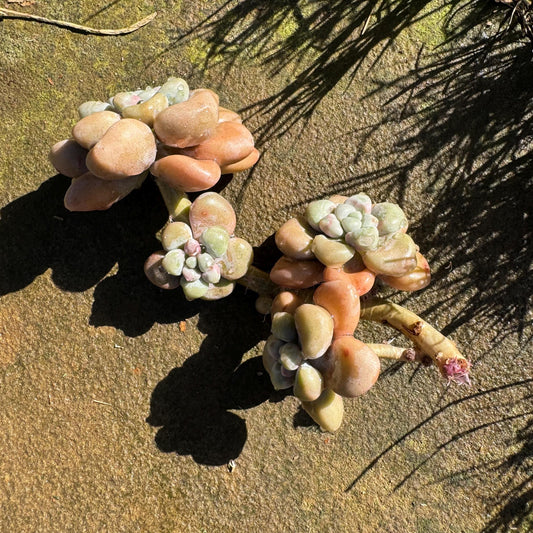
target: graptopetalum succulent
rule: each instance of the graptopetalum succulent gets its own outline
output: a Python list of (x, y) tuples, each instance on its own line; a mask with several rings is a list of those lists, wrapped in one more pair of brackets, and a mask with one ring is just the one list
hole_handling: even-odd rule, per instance
[[(384, 283), (400, 290), (415, 291), (426, 287), (430, 281), (430, 270), (427, 262), (407, 232), (408, 224), (406, 216), (399, 206), (388, 202), (374, 204), (368, 195), (361, 193), (348, 197), (339, 196), (311, 202), (302, 217), (290, 219), (275, 233), (275, 241), (283, 255), (270, 271), (270, 279), (279, 289), (271, 303), (272, 334), (266, 342), (263, 354), (264, 365), (276, 390), (293, 387), (294, 395), (300, 399), (303, 407), (324, 430), (335, 431), (341, 424), (343, 413), (343, 397), (356, 397), (364, 394), (375, 384), (380, 372), (379, 356), (411, 362), (432, 360), (446, 379), (462, 384), (469, 383), (470, 364), (451, 341), (415, 314), (394, 303), (367, 295), (378, 277)], [(395, 328), (412, 341), (414, 348), (402, 349), (388, 345), (367, 345), (353, 336), (360, 318), (386, 323)]]
[[(405, 361), (433, 362), (447, 380), (468, 385), (470, 364), (451, 341), (411, 311), (389, 301), (367, 296), (377, 280), (398, 290), (413, 291), (423, 289), (430, 281), (429, 265), (408, 233), (408, 220), (400, 206), (389, 202), (374, 203), (366, 193), (333, 197), (311, 202), (302, 216), (288, 220), (275, 233), (275, 243), (283, 255), (268, 274), (253, 266), (253, 248), (247, 241), (234, 235), (236, 216), (231, 204), (216, 192), (204, 192), (191, 202), (186, 194), (209, 190), (223, 174), (249, 169), (260, 158), (250, 134), (236, 113), (218, 106), (218, 96), (207, 88), (190, 92), (185, 80), (170, 77), (161, 87), (117, 94), (107, 102), (87, 102), (78, 108), (81, 119), (73, 126), (72, 138), (55, 144), (49, 158), (57, 170), (73, 180), (65, 196), (65, 207), (73, 212), (107, 209), (143, 182), (149, 171), (155, 177), (170, 217), (158, 235), (163, 250), (152, 253), (143, 266), (148, 279), (163, 290), (181, 287), (187, 299), (216, 300), (230, 295), (237, 282), (258, 293), (257, 310), (271, 316), (271, 334), (264, 345), (263, 362), (275, 389), (292, 389), (304, 408), (323, 430), (334, 432), (340, 427), (343, 416), (343, 397), (363, 396), (375, 383), (380, 373), (380, 357)], [(391, 325), (413, 342), (413, 348), (400, 348), (386, 344), (366, 344), (353, 336), (361, 318)]]
[(163, 85), (140, 90), (117, 93), (107, 101), (89, 101), (80, 105), (78, 112), (80, 118), (72, 128), (71, 137), (55, 144), (50, 151), (49, 158), (54, 168), (73, 180), (65, 195), (65, 207), (71, 211), (105, 210), (141, 185), (150, 171), (160, 187), (186, 192), (197, 192), (209, 189), (218, 182), (222, 174), (228, 174), (248, 169), (258, 161), (259, 155), (250, 132), (243, 124), (238, 114), (219, 105), (219, 95), (208, 89), (197, 89), (191, 92), (185, 80), (171, 76)]
[[(235, 212), (229, 202), (216, 192), (205, 192), (196, 198), (192, 204), (182, 195), (176, 195), (174, 203), (168, 203), (171, 207), (169, 220), (160, 233), (163, 250), (151, 254), (145, 263), (145, 272), (149, 280), (160, 288), (171, 289), (181, 286), (186, 298), (190, 300), (200, 298), (206, 300), (216, 300), (229, 295), (233, 291), (236, 281), (246, 274), (252, 262), (253, 256), (252, 246), (245, 240), (233, 235), (236, 224)], [(170, 202), (170, 195), (167, 190), (166, 199)], [(176, 217), (181, 221), (174, 218), (178, 209), (180, 214)], [(174, 206), (181, 205), (181, 210)]]

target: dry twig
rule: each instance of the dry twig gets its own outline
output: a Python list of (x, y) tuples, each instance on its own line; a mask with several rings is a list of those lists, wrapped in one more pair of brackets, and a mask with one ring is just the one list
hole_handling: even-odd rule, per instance
[(517, 16), (520, 22), (524, 34), (533, 42), (533, 6), (531, 0), (496, 0), (496, 2), (504, 4), (512, 8), (509, 23), (510, 27), (515, 16)]
[(89, 34), (102, 35), (119, 35), (131, 33), (146, 25), (154, 19), (158, 12), (155, 12), (132, 25), (128, 27), (117, 29), (98, 29), (65, 21), (52, 19), (30, 14), (3, 8), (0, 8), (0, 20), (4, 18), (19, 19), (28, 20), (53, 25), (64, 28)]

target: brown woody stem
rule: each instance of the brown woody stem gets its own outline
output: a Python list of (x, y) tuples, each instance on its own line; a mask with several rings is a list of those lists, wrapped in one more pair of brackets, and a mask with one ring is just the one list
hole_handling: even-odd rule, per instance
[(361, 303), (361, 318), (387, 324), (393, 327), (411, 340), (418, 350), (430, 356), (441, 372), (448, 380), (463, 384), (470, 384), (468, 375), (471, 365), (459, 351), (453, 342), (414, 313), (390, 301), (378, 298), (370, 298)]
[[(379, 356), (391, 359), (408, 361), (413, 360), (427, 363), (425, 358), (429, 356), (439, 369), (442, 375), (449, 380), (461, 384), (470, 384), (469, 373), (471, 364), (460, 352), (453, 342), (417, 315), (401, 306), (384, 299), (372, 297), (361, 302), (361, 319), (387, 324), (393, 327), (413, 342), (415, 349), (405, 349), (387, 345), (371, 345)], [(271, 282), (267, 273), (257, 268), (252, 266), (244, 277), (237, 281), (242, 285), (262, 295), (274, 296), (280, 288)]]

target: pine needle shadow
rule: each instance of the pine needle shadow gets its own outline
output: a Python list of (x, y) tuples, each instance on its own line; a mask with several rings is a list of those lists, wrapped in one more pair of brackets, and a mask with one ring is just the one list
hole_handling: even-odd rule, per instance
[[(186, 34), (178, 37), (175, 43), (199, 38), (208, 43), (205, 66), (221, 62), (228, 68), (251, 57), (259, 62), (272, 76), (284, 70), (294, 72), (286, 86), (242, 110), (245, 113), (263, 117), (262, 124), (256, 132), (259, 144), (273, 136), (280, 136), (295, 125), (308, 121), (321, 101), (343, 80), (352, 81), (363, 67), (371, 69), (391, 46), (402, 31), (434, 13), (429, 0), (392, 0), (352, 2), (348, 0), (293, 0), (289, 1), (229, 0)], [(451, 1), (446, 4), (455, 5), (457, 1)]]
[(493, 471), (498, 475), (509, 481), (506, 490), (495, 498), (491, 503), (498, 511), (492, 514), (491, 520), (483, 530), (483, 533), (503, 533), (508, 531), (521, 530), (525, 531), (533, 525), (533, 509), (531, 505), (533, 497), (533, 420), (530, 418), (526, 425), (517, 432), (515, 441), (509, 444), (517, 446), (517, 451), (508, 455), (502, 462), (494, 467)]
[(330, 189), (318, 191), (314, 200), (329, 194), (351, 194), (355, 191), (380, 187), (384, 197), (394, 199), (402, 206), (417, 176), (424, 175), (425, 189), (420, 194), (421, 200), (427, 199), (410, 231), (432, 265), (433, 284), (429, 289), (435, 302), (425, 312), (444, 313), (452, 318), (443, 331), (446, 335), (475, 319), (480, 327), (498, 329), (498, 342), (517, 331), (526, 345), (531, 339), (531, 321), (529, 314), (533, 289), (533, 202), (532, 156), (533, 90), (530, 81), (533, 76), (530, 46), (510, 24), (510, 18), (486, 5), (457, 3), (448, 15), (446, 33), (449, 39), (432, 53), (421, 47), (418, 61), (408, 73), (396, 79), (381, 80), (375, 75), (376, 89), (365, 97), (383, 100), (383, 115), (378, 122), (352, 131), (355, 141), (355, 165), (368, 146), (374, 144), (384, 132), (394, 131), (391, 156), (375, 169), (356, 173), (335, 183)]
[[(506, 398), (514, 404), (518, 395), (527, 392), (522, 397), (525, 406), (531, 397), (530, 393), (533, 382), (532, 378), (521, 380), (497, 386), (470, 394), (449, 402), (436, 410), (430, 415), (418, 422), (410, 429), (398, 437), (371, 460), (345, 489), (345, 492), (351, 492), (361, 481), (365, 477), (397, 447), (402, 445), (409, 439), (420, 433), (424, 432), (426, 427), (442, 417), (456, 416), (457, 409), (467, 408), (482, 398), (488, 396), (494, 397), (496, 406)], [(532, 458), (531, 426), (530, 422), (526, 427), (518, 432), (517, 441), (521, 446), (518, 451), (510, 454), (494, 469), (498, 477), (504, 475), (510, 480), (509, 488), (504, 499), (501, 495), (497, 495), (500, 511), (495, 514), (492, 523), (499, 527), (503, 524), (509, 523), (517, 517), (510, 515), (510, 509), (521, 509), (523, 518), (528, 510), (524, 503), (524, 499), (530, 492), (532, 480), (531, 473), (527, 470)], [(398, 490), (410, 480), (420, 470), (433, 460), (435, 456), (452, 444), (490, 426), (501, 424), (513, 424), (531, 416), (531, 411), (521, 412), (503, 418), (496, 408), (493, 414), (489, 412), (490, 420), (482, 424), (475, 425), (455, 434), (451, 437), (446, 436), (425, 459), (415, 467), (398, 482), (393, 490)], [(495, 533), (501, 530), (488, 528), (486, 532)]]
[[(459, 49), (436, 53), (402, 79), (382, 84), (378, 92), (397, 87), (397, 92), (389, 101), (388, 121), (405, 123), (405, 128), (396, 145), (399, 154), (408, 153), (410, 157), (399, 157), (400, 164), (390, 171), (389, 178), (402, 178), (422, 169), (428, 177), (426, 192), (431, 201), (431, 209), (424, 210), (415, 230), (415, 239), (423, 244), (430, 258), (451, 257), (450, 261), (440, 265), (433, 275), (440, 283), (432, 311), (449, 310), (453, 318), (445, 330), (447, 334), (474, 318), (485, 326), (498, 328), (500, 341), (507, 333), (519, 332), (526, 343), (530, 338), (528, 313), (533, 285), (531, 270), (533, 262), (533, 226), (532, 222), (533, 170), (531, 129), (533, 125), (533, 68), (529, 47), (518, 44), (513, 33), (486, 35), (483, 26), (470, 31), (469, 41)], [(456, 270), (469, 274), (459, 278), (452, 273)], [(394, 190), (401, 203), (402, 191)], [(369, 183), (375, 178), (370, 173), (366, 178)], [(375, 176), (379, 180), (383, 174), (381, 169)]]

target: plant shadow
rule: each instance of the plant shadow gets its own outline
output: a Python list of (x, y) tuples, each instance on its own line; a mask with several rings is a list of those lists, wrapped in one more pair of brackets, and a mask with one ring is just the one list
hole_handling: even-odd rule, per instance
[[(270, 320), (256, 311), (255, 306), (256, 294), (238, 286), (230, 297), (215, 302), (200, 302), (198, 330), (207, 335), (198, 352), (190, 356), (181, 367), (174, 368), (155, 388), (152, 394), (147, 424), (158, 428), (155, 440), (157, 446), (162, 452), (189, 455), (198, 463), (215, 466), (225, 465), (239, 456), (247, 438), (246, 420), (233, 411), (245, 411), (266, 402), (281, 402), (291, 391), (275, 391), (269, 377), (264, 369), (261, 356), (250, 357), (243, 361), (243, 356), (270, 335)], [(259, 246), (254, 248), (254, 265), (268, 272), (280, 254), (271, 235)]]
[(110, 325), (122, 330), (128, 336), (138, 336), (149, 330), (155, 322), (166, 323), (178, 321), (194, 315), (199, 311), (199, 304), (186, 302), (184, 297), (155, 289), (145, 277), (142, 266), (149, 255), (161, 246), (154, 235), (166, 222), (166, 210), (154, 183), (150, 181), (104, 212), (70, 213), (63, 207), (63, 197), (71, 180), (57, 174), (45, 182), (36, 190), (15, 200), (0, 210), (0, 267), (3, 274), (0, 280), (0, 296), (18, 291), (31, 284), (35, 278), (50, 269), (52, 280), (57, 287), (67, 292), (83, 292), (95, 286), (91, 316), (88, 322), (94, 326)]
[[(430, 208), (422, 211), (413, 230), (414, 239), (423, 245), (431, 264), (438, 267), (432, 271), (433, 283), (428, 289), (432, 303), (424, 312), (446, 316), (449, 323), (441, 330), (448, 335), (462, 325), (483, 333), (494, 331), (493, 347), (512, 334), (526, 350), (532, 339), (530, 314), (533, 283), (531, 268), (533, 261), (533, 202), (532, 158), (533, 90), (530, 82), (533, 72), (529, 47), (521, 45), (513, 32), (504, 33), (486, 24), (467, 23), (461, 26), (467, 34), (459, 48), (437, 51), (424, 58), (405, 77), (381, 83), (374, 94), (393, 94), (384, 107), (389, 110), (383, 123), (369, 129), (360, 144), (371, 142), (378, 128), (388, 124), (402, 124), (394, 149), (398, 156), (396, 164), (354, 178), (346, 187), (379, 182), (390, 196), (406, 201), (406, 185), (421, 168), (429, 179), (422, 195)], [(503, 458), (487, 466), (476, 464), (469, 473), (486, 483), (487, 476), (507, 480), (507, 487), (496, 495), (490, 505), (490, 518), (483, 532), (498, 533), (526, 526), (532, 521), (531, 506), (532, 489), (531, 462), (533, 456), (531, 422), (527, 422), (502, 449)], [(519, 388), (532, 385), (529, 379), (475, 393), (445, 405), (390, 445), (369, 464), (346, 490), (351, 490), (382, 458), (429, 422), (460, 404), (489, 393), (496, 400), (503, 390), (507, 391), (509, 404), (516, 407), (506, 418), (495, 412), (487, 421), (469, 427), (436, 444), (434, 450), (395, 486), (397, 491), (440, 454), (462, 440), (495, 426), (506, 428), (510, 432), (531, 416), (531, 393), (520, 399)]]
[[(269, 323), (255, 311), (255, 295), (238, 286), (231, 296), (219, 301), (187, 301), (180, 290), (168, 291), (157, 289), (145, 277), (142, 266), (145, 258), (161, 246), (155, 235), (166, 221), (166, 211), (154, 181), (149, 181), (105, 212), (72, 213), (65, 210), (62, 199), (71, 180), (57, 174), (45, 182), (36, 190), (17, 199), (0, 210), (0, 265), (3, 275), (0, 279), (0, 296), (21, 290), (50, 268), (53, 283), (64, 291), (82, 292), (94, 288), (93, 301), (89, 324), (96, 326), (113, 326), (132, 338), (146, 333), (154, 324), (176, 323), (198, 315), (198, 328), (206, 337), (197, 353), (188, 358), (182, 367), (173, 369), (157, 386), (153, 392), (148, 423), (159, 428), (156, 438), (157, 446), (164, 451), (190, 455), (199, 463), (213, 465), (225, 464), (238, 456), (246, 440), (246, 422), (230, 410), (244, 410), (268, 401), (279, 401), (285, 395), (274, 391), (259, 356), (241, 363), (243, 355), (268, 336)], [(257, 265), (268, 270), (278, 257), (272, 237), (255, 250)]]
[(144, 186), (105, 212), (70, 213), (63, 207), (63, 198), (71, 180), (57, 174), (41, 184), (39, 188), (15, 200), (0, 209), (0, 244), (2, 251), (0, 258), (3, 275), (0, 284), (0, 296), (17, 291), (32, 283), (35, 278), (51, 268), (53, 282), (63, 290), (78, 292), (87, 290), (97, 284), (116, 264), (134, 256), (135, 259), (154, 245), (156, 228), (164, 223), (162, 204), (157, 197), (155, 187)]
[[(450, 6), (459, 6), (448, 13), (446, 32), (449, 40), (439, 49), (429, 52), (421, 48), (418, 62), (403, 76), (390, 80), (375, 79), (376, 89), (365, 98), (379, 97), (385, 101), (380, 122), (351, 132), (356, 141), (354, 164), (384, 131), (395, 131), (390, 162), (373, 170), (355, 174), (319, 191), (307, 201), (333, 194), (351, 194), (355, 191), (379, 187), (386, 198), (394, 199), (402, 206), (414, 185), (414, 176), (424, 175), (425, 187), (419, 194), (425, 208), (414, 214), (416, 218), (410, 231), (432, 264), (434, 282), (428, 289), (434, 303), (424, 312), (445, 314), (451, 318), (443, 331), (446, 335), (476, 319), (478, 329), (497, 329), (498, 343), (508, 334), (519, 333), (524, 344), (531, 340), (529, 312), (533, 290), (533, 202), (532, 158), (533, 90), (530, 82), (533, 72), (529, 43), (521, 41), (517, 32), (490, 20), (493, 10), (479, 4), (470, 6), (451, 1)], [(296, 203), (287, 207), (295, 209), (304, 207)]]
[(240, 294), (210, 304), (199, 315), (198, 329), (207, 335), (198, 352), (189, 357), (181, 367), (175, 368), (156, 386), (152, 394), (147, 422), (158, 429), (155, 440), (157, 446), (162, 452), (189, 455), (199, 464), (218, 466), (226, 464), (239, 456), (247, 438), (246, 421), (236, 411), (247, 410), (268, 401), (273, 402), (283, 400), (287, 391), (274, 391), (268, 375), (263, 368), (261, 357), (253, 357), (241, 363), (243, 355), (268, 336), (269, 324), (259, 318), (254, 306), (255, 297), (238, 289)]
[[(256, 132), (259, 145), (274, 136), (280, 137), (295, 125), (304, 126), (328, 93), (342, 82), (352, 83), (359, 75), (366, 76), (406, 29), (431, 17), (446, 17), (448, 12), (463, 2), (452, 0), (435, 7), (430, 0), (384, 0), (377, 2), (366, 0), (355, 3), (348, 0), (292, 0), (288, 2), (283, 0), (268, 1), (260, 0), (228, 0), (192, 29), (176, 37), (170, 47), (198, 38), (207, 44), (204, 68), (220, 63), (228, 70), (238, 63), (251, 59), (259, 63), (271, 76), (289, 69), (288, 83), (280, 89), (243, 109), (243, 113), (264, 118)], [(469, 19), (465, 24), (478, 24), (492, 17), (495, 7), (476, 5), (476, 16)]]
[[(176, 323), (196, 315), (210, 306), (210, 302), (196, 301), (188, 302), (180, 291), (167, 291), (155, 288), (145, 277), (142, 266), (147, 257), (161, 246), (155, 235), (167, 220), (165, 207), (154, 181), (148, 179), (140, 189), (133, 192), (106, 211), (83, 213), (67, 211), (63, 204), (63, 198), (71, 180), (57, 174), (43, 182), (38, 189), (18, 198), (0, 209), (0, 268), (3, 274), (0, 278), (0, 297), (23, 289), (48, 270), (55, 285), (66, 292), (82, 292), (94, 288), (92, 308), (88, 323), (94, 327), (111, 326), (123, 331), (127, 336), (134, 337), (144, 334), (156, 323)], [(222, 186), (230, 179), (225, 175)]]
[[(527, 332), (532, 323), (527, 317), (533, 285), (531, 270), (533, 262), (533, 229), (532, 218), (533, 172), (531, 127), (533, 123), (533, 91), (530, 81), (533, 75), (530, 50), (513, 46), (514, 36), (497, 34), (491, 37), (474, 32), (472, 42), (453, 52), (434, 54), (427, 64), (417, 66), (405, 78), (383, 85), (378, 91), (397, 86), (397, 92), (388, 102), (391, 109), (387, 121), (406, 123), (396, 147), (399, 153), (408, 152), (413, 155), (389, 170), (390, 194), (403, 199), (406, 189), (400, 189), (403, 179), (422, 167), (429, 178), (425, 193), (432, 208), (423, 211), (416, 225), (414, 234), (438, 265), (433, 274), (438, 286), (431, 312), (448, 310), (452, 318), (443, 332), (448, 333), (475, 319), (485, 327), (498, 328), (498, 341), (512, 333), (519, 332), (526, 343), (529, 338)], [(369, 174), (363, 178), (368, 183), (379, 177)], [(451, 258), (444, 263), (437, 261), (441, 257)]]
[[(459, 416), (457, 410), (481, 399), (486, 396), (493, 398), (493, 404), (485, 413), (479, 412), (479, 416), (487, 420), (475, 424), (453, 434), (434, 446), (433, 450), (394, 485), (392, 492), (399, 491), (417, 475), (426, 479), (426, 486), (444, 481), (455, 483), (474, 478), (485, 484), (492, 478), (505, 488), (499, 492), (495, 491), (487, 505), (489, 521), (483, 528), (483, 533), (501, 533), (512, 530), (518, 530), (530, 523), (533, 518), (531, 499), (533, 488), (533, 477), (531, 471), (533, 456), (533, 432), (531, 404), (533, 377), (475, 392), (449, 402), (434, 410), (432, 414), (420, 421), (386, 447), (369, 462), (346, 488), (345, 492), (352, 492), (363, 478), (368, 474), (396, 448), (417, 435), (423, 435), (427, 427), (432, 425), (442, 416)], [(431, 468), (431, 464), (438, 455), (445, 453), (452, 447), (466, 446), (470, 449), (468, 441), (473, 435), (497, 426), (500, 434), (503, 430), (513, 435), (505, 443), (506, 447), (514, 451), (510, 453), (504, 452), (504, 458), (490, 460), (487, 464), (477, 460), (475, 456), (469, 458), (472, 466), (459, 471), (452, 469), (450, 473), (433, 480), (431, 479), (439, 469)], [(498, 408), (507, 404), (512, 413), (503, 417)], [(464, 439), (467, 443), (461, 444)]]

